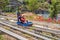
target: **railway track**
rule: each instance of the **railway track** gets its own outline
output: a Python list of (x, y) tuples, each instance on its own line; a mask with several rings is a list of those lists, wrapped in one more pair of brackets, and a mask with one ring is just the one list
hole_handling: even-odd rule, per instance
[[(9, 33), (13, 35), (16, 35), (14, 36), (15, 38), (22, 39), (22, 40), (25, 40), (28, 39), (28, 40), (37, 40), (37, 38), (34, 38), (34, 36), (25, 33), (21, 31), (19, 31), (13, 28), (2, 24), (0, 24), (1, 27), (0, 28), (1, 31), (3, 31), (3, 32), (8, 32), (8, 35)], [(27, 39), (24, 39), (20, 37), (21, 36)], [(41, 38), (38, 39), (43, 40)], [(6, 29), (7, 31), (5, 31)], [(12, 33), (12, 32), (14, 32)], [(15, 36), (16, 36), (16, 37)]]
[[(56, 30), (49, 28), (46, 26), (45, 25), (44, 28), (42, 29), (46, 28), (44, 29), (51, 30), (51, 33), (55, 32), (54, 33), (56, 34), (60, 34), (60, 30)], [(17, 25), (15, 21), (14, 23), (9, 20), (10, 21), (5, 21), (7, 20), (3, 21), (8, 24), (8, 23), (14, 26), (18, 26)], [(35, 25), (34, 26), (40, 28), (38, 27), (42, 28), (43, 26), (42, 26), (38, 25), (38, 22), (37, 25)], [(33, 22), (34, 24), (36, 24), (36, 23), (37, 22)], [(50, 31), (49, 30), (49, 32), (50, 32)], [(59, 33), (57, 33), (57, 32), (58, 32)]]
[[(52, 30), (41, 28), (37, 28), (31, 27), (32, 29), (31, 31), (30, 28), (23, 28), (24, 29), (31, 32), (36, 34), (45, 36), (49, 38), (56, 39), (60, 39), (60, 35), (59, 31), (56, 32)], [(10, 24), (11, 25), (15, 26), (19, 28), (22, 28), (22, 27), (16, 25)], [(48, 34), (44, 35), (43, 32), (48, 33), (50, 34)], [(53, 35), (54, 33), (54, 37)]]
[[(60, 37), (58, 37), (57, 35), (55, 35), (55, 33), (50, 32), (50, 31), (52, 31), (51, 29), (50, 31), (48, 30), (46, 31), (47, 30), (43, 31), (44, 30), (43, 28), (42, 29), (40, 28), (41, 30), (38, 29), (38, 28), (33, 28), (33, 30), (31, 31), (29, 30), (29, 28), (23, 28), (21, 26), (16, 25), (16, 23), (15, 23), (8, 21), (5, 20), (5, 21), (3, 21), (5, 23), (31, 32), (36, 34), (41, 35), (45, 37), (52, 38), (53, 39), (59, 40), (60, 39)], [(43, 32), (45, 33), (49, 33), (50, 35), (47, 34), (43, 34)], [(55, 35), (55, 37), (51, 35), (54, 34)], [(38, 31), (36, 29), (38, 29)], [(49, 32), (48, 32), (49, 31)], [(57, 38), (56, 38), (57, 37)]]
[[(29, 36), (31, 36), (31, 38), (29, 37), (30, 40), (32, 39), (32, 40), (35, 40), (38, 39), (39, 40), (39, 39), (44, 39), (44, 40), (51, 40), (50, 38), (47, 37), (45, 37), (41, 35), (37, 35), (37, 34), (32, 33), (28, 31), (10, 25), (7, 25), (3, 23), (0, 23), (4, 25), (4, 27), (2, 26), (4, 28), (7, 29), (5, 28), (5, 25), (13, 29), (8, 29), (9, 31), (11, 31), (17, 34), (24, 35), (25, 36), (24, 34), (26, 34), (27, 35), (28, 34)], [(19, 32), (22, 32), (23, 34), (20, 34)], [(35, 38), (37, 38), (35, 39)], [(17, 31), (17, 32), (16, 32)], [(27, 33), (27, 34), (26, 33)], [(29, 35), (30, 34), (30, 35)]]
[[(51, 38), (53, 37), (49, 37), (47, 36), (45, 37)], [(41, 35), (43, 34), (38, 34)], [(39, 35), (38, 37), (40, 38)], [(43, 36), (45, 36), (44, 34)], [(10, 30), (11, 30), (11, 29), (10, 28)], [(38, 32), (38, 31), (37, 30), (37, 32)], [(36, 36), (37, 36), (37, 35), (36, 34)], [(33, 37), (32, 36), (32, 38), (33, 38)], [(57, 39), (57, 38), (56, 37), (56, 39)]]
[(1, 27), (0, 26), (0, 31), (5, 33), (11, 36), (12, 36), (18, 40), (29, 40), (21, 36), (17, 35), (17, 34), (7, 30)]

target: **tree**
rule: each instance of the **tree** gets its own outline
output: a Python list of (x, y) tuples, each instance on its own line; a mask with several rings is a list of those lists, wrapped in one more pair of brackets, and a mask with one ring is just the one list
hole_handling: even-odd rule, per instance
[(8, 2), (10, 1), (6, 0), (0, 0), (0, 9), (4, 9), (7, 4), (8, 6)]
[[(60, 11), (60, 1), (58, 0), (51, 0), (52, 4), (50, 5), (54, 7), (51, 8), (52, 12), (51, 11), (50, 16), (52, 19), (57, 17), (58, 11)], [(52, 11), (52, 9), (53, 9), (53, 10)]]
[(31, 11), (37, 10), (38, 9), (40, 4), (39, 5), (38, 0), (25, 0), (27, 8)]

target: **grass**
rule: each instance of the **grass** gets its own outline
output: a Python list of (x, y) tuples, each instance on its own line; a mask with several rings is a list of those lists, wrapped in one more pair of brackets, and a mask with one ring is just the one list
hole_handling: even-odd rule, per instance
[(1, 34), (0, 36), (0, 40), (4, 40), (3, 36)]

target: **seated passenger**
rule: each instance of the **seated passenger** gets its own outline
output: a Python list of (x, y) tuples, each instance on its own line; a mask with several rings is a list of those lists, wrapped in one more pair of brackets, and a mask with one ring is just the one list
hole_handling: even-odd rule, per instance
[(19, 20), (21, 23), (25, 23), (26, 21), (24, 17), (24, 15), (23, 17), (20, 13)]

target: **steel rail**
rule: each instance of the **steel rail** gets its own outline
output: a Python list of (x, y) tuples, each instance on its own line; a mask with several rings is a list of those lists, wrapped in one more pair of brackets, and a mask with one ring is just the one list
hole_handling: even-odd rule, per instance
[(34, 36), (40, 38), (44, 39), (45, 40), (52, 40), (49, 38), (45, 37), (41, 35), (38, 35), (36, 34), (23, 29), (10, 25), (0, 21), (1, 24), (8, 26), (12, 28), (23, 32)]
[(1, 27), (0, 26), (0, 31), (1, 31), (9, 35), (14, 37), (15, 38), (19, 40), (29, 40), (25, 38), (24, 37), (20, 36), (19, 35), (7, 30)]
[[(35, 27), (38, 27), (36, 28), (38, 30), (46, 31), (47, 32), (53, 33), (58, 35), (60, 35), (60, 30), (53, 30), (53, 29), (46, 28), (38, 25), (34, 25)], [(39, 29), (38, 29), (39, 28)]]

